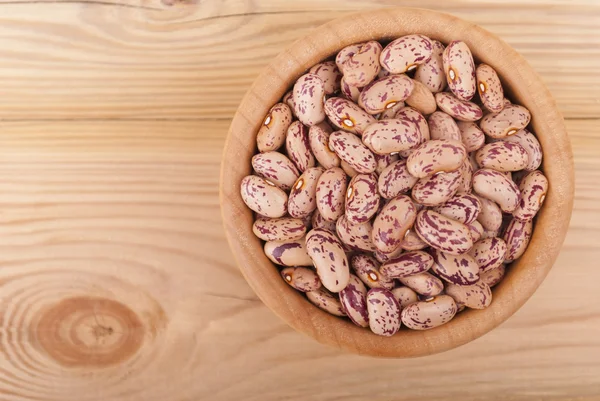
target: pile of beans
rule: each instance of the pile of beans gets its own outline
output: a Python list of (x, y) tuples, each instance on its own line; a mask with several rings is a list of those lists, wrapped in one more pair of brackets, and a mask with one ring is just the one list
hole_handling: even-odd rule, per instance
[(333, 60), (321, 62), (308, 70), (278, 104), (271, 108), (256, 136), (258, 152), (251, 160), (254, 173), (241, 181), (241, 194), (245, 204), (257, 214), (252, 230), (264, 243), (264, 252), (280, 269), (283, 279), (316, 306), (336, 316), (345, 317), (378, 335), (391, 336), (403, 326), (419, 331), (445, 324), (464, 308), (485, 309), (493, 301), (491, 288), (503, 279), (506, 265), (523, 255), (532, 234), (532, 220), (544, 201), (549, 182), (539, 168), (542, 158), (540, 143), (527, 128), (531, 117), (526, 108), (506, 100), (500, 78), (490, 65), (476, 64), (466, 43), (457, 40), (446, 45), (417, 33), (399, 38), (384, 47), (376, 40), (343, 48)]

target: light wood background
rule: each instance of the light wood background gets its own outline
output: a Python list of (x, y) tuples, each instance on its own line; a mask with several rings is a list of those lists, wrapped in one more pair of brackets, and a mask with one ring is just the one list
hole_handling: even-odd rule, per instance
[[(484, 400), (596, 400), (600, 398), (600, 73), (600, 3), (563, 0), (528, 1), (350, 0), (107, 0), (17, 0), (0, 2), (0, 400), (103, 400), (186, 401), (213, 400), (404, 400), (427, 399)], [(519, 50), (543, 77), (567, 120), (576, 159), (576, 201), (570, 231), (558, 262), (538, 292), (513, 318), (491, 333), (464, 347), (436, 356), (412, 360), (382, 360), (343, 354), (292, 331), (260, 303), (239, 274), (224, 238), (218, 203), (219, 160), (228, 124), (237, 104), (261, 68), (288, 44), (317, 26), (346, 12), (401, 5), (438, 8), (483, 25)]]

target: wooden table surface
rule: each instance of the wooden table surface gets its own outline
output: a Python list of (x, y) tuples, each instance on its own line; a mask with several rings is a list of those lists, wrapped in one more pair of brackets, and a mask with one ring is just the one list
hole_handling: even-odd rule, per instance
[[(13, 0), (0, 3), (0, 400), (142, 400), (146, 401), (251, 400), (404, 400), (427, 399), (484, 400), (598, 400), (600, 394), (600, 3), (563, 0), (530, 1), (346, 0), (47, 0)], [(570, 232), (555, 267), (533, 298), (511, 319), (491, 333), (459, 349), (431, 357), (409, 360), (384, 360), (349, 355), (320, 345), (288, 328), (259, 301), (242, 278), (225, 241), (218, 201), (219, 162), (226, 131), (237, 104), (261, 68), (283, 48), (315, 27), (348, 12), (401, 4), (441, 9), (477, 23), (502, 37), (521, 52), (542, 76), (567, 120), (575, 155), (576, 197)]]

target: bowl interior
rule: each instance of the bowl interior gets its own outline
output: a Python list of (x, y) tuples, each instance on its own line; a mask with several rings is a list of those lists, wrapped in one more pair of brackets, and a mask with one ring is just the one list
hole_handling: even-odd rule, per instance
[[(291, 326), (323, 343), (361, 354), (392, 357), (415, 357), (440, 352), (466, 343), (486, 333), (515, 313), (536, 290), (554, 263), (566, 234), (571, 214), (574, 188), (572, 152), (563, 120), (552, 97), (538, 76), (520, 55), (496, 36), (473, 24), (449, 15), (428, 10), (404, 8), (395, 8), (356, 14), (332, 21), (294, 43), (271, 62), (256, 80), (246, 95), (233, 119), (225, 146), (221, 174), (221, 206), (227, 237), (240, 269), (250, 285), (265, 304)], [(532, 239), (526, 253), (509, 268), (503, 281), (494, 288), (492, 305), (483, 311), (468, 310), (461, 313), (446, 325), (427, 331), (402, 330), (393, 337), (380, 337), (343, 319), (332, 316), (315, 307), (282, 280), (277, 269), (264, 255), (261, 242), (252, 233), (253, 215), (241, 199), (239, 188), (241, 179), (251, 173), (250, 160), (255, 152), (256, 133), (270, 107), (277, 103), (298, 77), (313, 65), (331, 56), (347, 45), (372, 40), (388, 40), (412, 33), (420, 33), (447, 44), (453, 40), (463, 40), (468, 44), (476, 60), (491, 65), (498, 73), (511, 100), (528, 108), (533, 116), (530, 127), (536, 134), (544, 151), (543, 169), (550, 183), (545, 203), (537, 218)]]

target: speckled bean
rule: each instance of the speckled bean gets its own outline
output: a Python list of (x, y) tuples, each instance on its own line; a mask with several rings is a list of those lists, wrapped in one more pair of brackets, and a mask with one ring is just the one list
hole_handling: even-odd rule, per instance
[(453, 171), (459, 168), (467, 155), (465, 148), (460, 142), (445, 140), (431, 140), (422, 144), (410, 154), (407, 160), (407, 167), (410, 174), (418, 178), (422, 178), (430, 176), (440, 172), (448, 172)]
[(394, 296), (398, 302), (401, 310), (405, 308), (409, 305), (419, 301), (417, 293), (411, 289), (405, 286), (401, 286), (393, 289), (391, 291)]
[(360, 138), (355, 135), (342, 131), (337, 131), (330, 134), (329, 145), (331, 149), (333, 149), (340, 159), (345, 161), (359, 173), (371, 173), (375, 171), (376, 163), (373, 153), (361, 142)]
[(397, 278), (404, 277), (425, 272), (430, 269), (433, 263), (433, 257), (427, 253), (422, 251), (412, 251), (410, 252), (406, 252), (395, 258), (383, 264), (380, 269), (381, 273), (390, 278)]
[(406, 104), (412, 107), (424, 115), (428, 115), (432, 113), (437, 109), (437, 105), (433, 94), (425, 85), (418, 81), (413, 81), (413, 90), (410, 95), (405, 101)]
[(444, 290), (444, 285), (442, 281), (438, 278), (427, 272), (426, 272), (404, 277), (398, 279), (402, 284), (410, 288), (419, 294), (426, 297), (435, 296), (440, 294)]
[(408, 191), (417, 183), (418, 179), (409, 173), (406, 164), (406, 160), (402, 159), (393, 163), (382, 171), (378, 179), (378, 189), (380, 194), (386, 199), (390, 199), (400, 194), (405, 193)]
[(325, 94), (324, 83), (318, 75), (308, 73), (302, 76), (297, 80), (294, 86), (293, 93), (295, 104), (295, 111), (297, 116), (301, 123), (307, 126), (313, 126), (325, 120), (324, 105), (324, 98)]
[(540, 209), (545, 199), (548, 188), (548, 180), (541, 171), (538, 170), (530, 172), (521, 179), (519, 186), (521, 193), (521, 199), (517, 208), (513, 212), (514, 217), (520, 220), (531, 220), (537, 213)]
[(506, 268), (504, 264), (501, 265), (493, 269), (487, 271), (480, 274), (480, 280), (491, 288), (498, 284), (504, 277)]
[(504, 108), (501, 112), (488, 114), (481, 119), (480, 126), (484, 133), (493, 138), (502, 138), (516, 134), (520, 130), (524, 128), (529, 124), (531, 117), (530, 112), (523, 106), (511, 104), (504, 107)]
[(469, 251), (469, 255), (472, 256), (478, 265), (480, 273), (482, 273), (495, 268), (499, 266), (503, 263), (507, 248), (505, 241), (501, 238), (493, 237), (480, 240), (474, 244), (473, 248)]
[(322, 287), (317, 290), (311, 291), (306, 293), (308, 300), (313, 304), (323, 310), (333, 315), (338, 316), (346, 316), (346, 315), (342, 307), (338, 296), (331, 293)]
[(332, 123), (340, 129), (359, 135), (362, 135), (366, 127), (377, 120), (374, 117), (364, 111), (357, 105), (351, 101), (340, 97), (331, 97), (325, 103), (325, 112)]
[(477, 219), (482, 226), (484, 230), (494, 231), (499, 230), (502, 223), (502, 212), (499, 206), (495, 202), (484, 197), (477, 197), (480, 201), (481, 205), (481, 209)]
[(284, 144), (288, 128), (292, 122), (292, 112), (289, 106), (284, 103), (278, 103), (271, 108), (263, 121), (263, 123), (257, 134), (257, 145), (259, 152), (264, 152), (277, 150)]
[(362, 140), (365, 145), (373, 152), (379, 154), (388, 154), (413, 148), (421, 143), (420, 132), (415, 124), (404, 120), (396, 119), (389, 119), (375, 122), (367, 127), (363, 133)]
[(494, 113), (499, 112), (505, 107), (504, 99), (504, 93), (502, 85), (496, 72), (493, 68), (486, 64), (480, 64), (476, 70), (477, 89), (481, 100), (485, 108)]
[(349, 264), (342, 245), (337, 237), (332, 233), (326, 230), (320, 229), (313, 229), (306, 235), (306, 249), (316, 269), (318, 275), (324, 287), (333, 292), (339, 292), (348, 284), (349, 278)]
[(477, 196), (465, 193), (459, 193), (445, 203), (433, 209), (435, 211), (447, 217), (455, 220), (467, 225), (476, 220), (481, 210), (481, 203)]
[(452, 140), (460, 142), (461, 140), (461, 136), (460, 131), (456, 123), (452, 117), (442, 111), (437, 111), (428, 116), (427, 121), (429, 126), (430, 136), (432, 140)]
[(287, 212), (288, 196), (283, 190), (261, 177), (251, 175), (243, 178), (241, 182), (240, 190), (243, 201), (249, 208), (255, 212), (270, 218), (276, 218), (284, 216)]
[(447, 295), (441, 295), (430, 299), (414, 303), (408, 306), (402, 311), (401, 316), (402, 323), (407, 327), (414, 330), (428, 330), (442, 325), (450, 321), (456, 315), (458, 308), (453, 298)]
[(347, 184), (347, 176), (342, 169), (338, 167), (334, 167), (323, 172), (319, 178), (316, 187), (316, 204), (317, 208), (324, 219), (330, 221), (336, 221), (344, 212), (344, 206)]
[(308, 136), (308, 128), (298, 121), (294, 121), (288, 128), (285, 142), (287, 154), (289, 158), (300, 172), (304, 172), (307, 168), (314, 167), (316, 163), (314, 156), (311, 151)]
[(430, 141), (430, 133), (428, 124), (426, 118), (416, 109), (412, 107), (404, 107), (399, 110), (396, 114), (394, 118), (411, 123), (416, 125), (421, 138), (421, 142)]
[(505, 141), (498, 141), (485, 145), (476, 152), (476, 160), (481, 168), (488, 168), (502, 172), (523, 170), (527, 165), (528, 161), (528, 156), (524, 148), (517, 143)]
[(468, 254), (456, 255), (452, 255), (434, 249), (430, 252), (433, 257), (433, 262), (431, 269), (439, 277), (447, 282), (459, 285), (470, 285), (476, 283), (479, 279), (479, 267), (476, 261)]
[(406, 233), (400, 245), (401, 248), (407, 251), (412, 251), (421, 250), (429, 246), (417, 235), (413, 229), (409, 229)]
[(340, 82), (342, 74), (334, 61), (325, 61), (314, 66), (310, 68), (308, 72), (316, 75), (323, 81), (324, 86), (324, 90), (326, 94), (332, 94), (340, 89)]
[(358, 105), (371, 114), (378, 114), (387, 109), (394, 107), (397, 103), (402, 102), (411, 94), (414, 85), (413, 80), (405, 75), (393, 75), (377, 80), (364, 87), (359, 97)]
[(401, 325), (400, 316), (400, 306), (397, 300), (390, 291), (382, 288), (374, 288), (369, 290), (366, 297), (368, 312), (369, 326), (372, 332), (378, 335), (385, 336), (392, 336), (399, 330)]
[(297, 290), (304, 292), (315, 291), (321, 287), (321, 283), (315, 271), (311, 269), (303, 267), (289, 267), (282, 269), (280, 273), (285, 282)]
[(369, 252), (373, 252), (376, 251), (371, 238), (372, 232), (372, 224), (368, 221), (361, 223), (351, 223), (345, 215), (339, 218), (336, 223), (336, 232), (340, 240), (351, 249)]
[(460, 170), (456, 170), (451, 172), (445, 173), (441, 172), (432, 176), (420, 179), (412, 188), (412, 198), (418, 203), (427, 206), (438, 206), (450, 200), (457, 193), (461, 180), (462, 174)]
[(253, 225), (253, 233), (259, 238), (265, 241), (279, 241), (294, 240), (302, 238), (305, 234), (307, 228), (302, 219), (289, 218), (264, 219), (257, 219)]
[(484, 232), (484, 229), (479, 221), (476, 220), (466, 226), (469, 228), (469, 232), (474, 243), (480, 240)]
[(357, 103), (359, 99), (362, 89), (354, 86), (348, 85), (342, 77), (340, 84), (340, 91), (343, 96), (347, 99), (355, 103)]
[(352, 56), (360, 51), (360, 49), (364, 43), (358, 44), (352, 44), (341, 49), (337, 54), (335, 60), (336, 65), (339, 71), (343, 74), (343, 67), (345, 62)]
[(301, 238), (301, 239), (289, 241), (267, 241), (264, 246), (264, 253), (272, 262), (279, 265), (291, 267), (298, 266), (312, 266), (313, 263), (307, 252), (305, 242), (305, 238)]
[(389, 166), (399, 160), (399, 155), (397, 154), (386, 154), (384, 155), (374, 154), (376, 162), (376, 168), (375, 172), (379, 175)]
[(528, 162), (524, 170), (531, 171), (535, 170), (540, 167), (542, 160), (542, 149), (540, 144), (536, 137), (526, 129), (521, 129), (516, 134), (502, 138), (504, 141), (517, 143), (524, 148), (528, 155)]
[(386, 70), (394, 74), (400, 74), (405, 72), (414, 70), (418, 66), (428, 61), (431, 57), (433, 49), (433, 45), (431, 39), (423, 35), (414, 34), (401, 37), (393, 41), (386, 46), (381, 53), (380, 60), (381, 66)]
[(379, 288), (392, 289), (395, 285), (394, 280), (386, 277), (380, 273), (380, 263), (372, 257), (364, 254), (358, 254), (351, 257), (351, 265), (353, 270), (360, 279), (370, 288)]
[(503, 212), (510, 213), (516, 209), (520, 200), (520, 192), (517, 186), (512, 180), (502, 173), (491, 169), (483, 168), (473, 174), (473, 190), (480, 196), (496, 202), (500, 207)]
[(473, 244), (469, 229), (466, 225), (455, 220), (451, 219), (431, 210), (423, 210), (418, 213), (414, 227), (418, 235), (427, 243), (434, 248), (453, 255), (458, 255), (463, 254), (469, 251)]
[(443, 55), (443, 63), (448, 85), (451, 91), (460, 99), (468, 101), (473, 97), (476, 91), (476, 83), (475, 66), (472, 54), (465, 42), (459, 41), (452, 41), (445, 49)]
[(298, 218), (303, 218), (310, 215), (317, 207), (317, 201), (316, 197), (317, 185), (320, 177), (323, 173), (324, 169), (320, 167), (310, 167), (297, 180), (290, 192), (288, 202), (288, 212), (290, 216)]
[(457, 304), (466, 306), (466, 307), (474, 309), (485, 309), (492, 303), (492, 292), (489, 286), (485, 282), (479, 281), (472, 285), (459, 285), (449, 284), (446, 288), (446, 294), (452, 297)]
[(324, 168), (328, 169), (340, 166), (340, 159), (329, 147), (329, 140), (330, 132), (328, 132), (320, 126), (312, 126), (309, 130), (309, 143), (311, 151), (316, 159)]
[(376, 41), (370, 41), (361, 45), (359, 50), (347, 58), (342, 64), (340, 69), (343, 73), (345, 82), (349, 85), (359, 87), (364, 87), (376, 78), (381, 68), (379, 58), (383, 47)]
[(414, 79), (422, 83), (433, 93), (441, 92), (445, 88), (447, 83), (443, 67), (443, 62), (442, 57), (445, 47), (442, 43), (436, 40), (431, 40), (432, 46), (432, 53), (430, 59), (417, 67), (414, 77)]
[(404, 195), (399, 195), (389, 201), (375, 218), (373, 224), (373, 232), (372, 239), (375, 246), (380, 251), (389, 253), (398, 248), (407, 230), (413, 225), (416, 215), (416, 209), (410, 198)]
[(345, 209), (346, 215), (350, 222), (355, 223), (362, 223), (368, 221), (378, 210), (380, 202), (380, 196), (377, 190), (377, 178), (375, 174), (359, 174), (352, 178), (349, 184), (346, 192)]
[(366, 300), (367, 290), (362, 281), (357, 277), (351, 274), (348, 285), (339, 293), (339, 298), (343, 309), (352, 322), (361, 327), (369, 327), (369, 320)]
[(503, 238), (507, 245), (507, 249), (504, 262), (507, 263), (514, 261), (523, 255), (529, 243), (532, 233), (533, 223), (532, 225), (532, 220), (523, 221), (513, 218), (508, 225), (505, 231)]
[(485, 135), (476, 123), (472, 122), (459, 121), (457, 124), (461, 135), (461, 140), (467, 152), (470, 153), (476, 151), (482, 147), (485, 143)]
[(470, 122), (476, 121), (482, 118), (483, 113), (480, 107), (476, 104), (472, 102), (459, 99), (451, 93), (445, 92), (440, 92), (435, 95), (436, 102), (439, 108), (456, 120)]
[(256, 174), (268, 180), (276, 185), (280, 188), (287, 191), (291, 188), (299, 176), (300, 174), (291, 160), (279, 152), (271, 151), (269, 152), (259, 153), (252, 157), (251, 164)]

